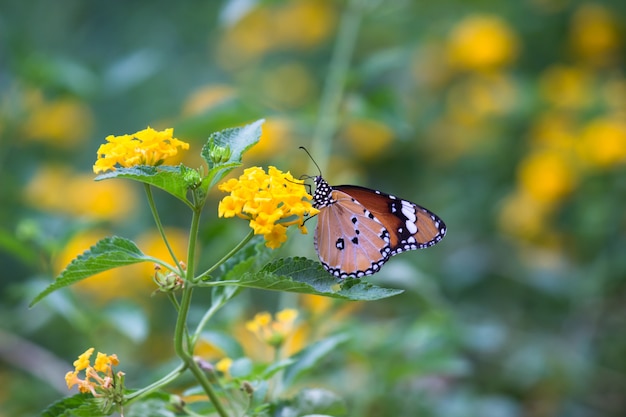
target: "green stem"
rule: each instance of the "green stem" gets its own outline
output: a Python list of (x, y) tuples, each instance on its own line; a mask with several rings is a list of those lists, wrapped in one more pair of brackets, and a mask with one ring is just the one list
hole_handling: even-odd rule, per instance
[(157, 381), (139, 390), (134, 392), (126, 397), (125, 406), (140, 398), (168, 384), (180, 376), (187, 368), (186, 364), (182, 363), (176, 368), (172, 371)]
[(148, 199), (149, 206), (151, 210), (154, 219), (158, 230), (174, 262), (178, 269), (178, 272), (182, 275), (183, 271), (182, 270), (179, 262), (167, 238), (157, 210), (153, 195), (152, 190), (150, 185), (144, 183), (144, 188), (146, 192)]
[(220, 401), (211, 384), (204, 373), (195, 362), (192, 357), (190, 360), (190, 370), (194, 375), (196, 379), (200, 384), (209, 397), (215, 408), (220, 417), (229, 417), (223, 405)]
[(234, 290), (231, 294), (227, 295), (223, 295), (225, 293), (222, 293), (222, 296), (216, 303), (215, 300), (211, 306), (204, 315), (198, 324), (194, 333), (192, 337), (192, 343), (196, 343), (196, 342), (205, 326), (215, 313), (229, 300), (234, 296), (237, 291), (238, 290)]
[(315, 157), (318, 164), (322, 171), (326, 170), (331, 152), (331, 145), (333, 136), (337, 128), (338, 115), (352, 56), (356, 45), (362, 14), (359, 4), (361, 0), (351, 0), (343, 14), (339, 26), (339, 30), (330, 64), (328, 76), (323, 91), (320, 106), (318, 121), (314, 133), (311, 148), (311, 152)]
[(201, 211), (202, 207), (195, 206), (193, 213), (189, 236), (186, 280), (180, 303), (174, 338), (174, 342), (176, 354), (181, 358), (191, 371), (206, 393), (213, 404), (219, 416), (224, 417), (229, 417), (213, 388), (203, 372), (193, 358), (193, 349), (194, 345), (188, 337), (187, 324), (188, 315), (191, 303), (193, 288), (192, 282), (195, 271), (195, 256)]
[(254, 236), (254, 232), (251, 230), (245, 238), (215, 264), (197, 277), (196, 282), (200, 280), (204, 277), (209, 275), (215, 270), (229, 259), (236, 253), (244, 247)]
[[(232, 296), (228, 297), (224, 297), (217, 303), (211, 305), (200, 321), (192, 337), (192, 343), (196, 342), (202, 330), (210, 319)], [(198, 277), (198, 281), (203, 277), (208, 275), (229, 259), (240, 250), (253, 238), (254, 234), (252, 230), (239, 243), (215, 264), (210, 268)]]

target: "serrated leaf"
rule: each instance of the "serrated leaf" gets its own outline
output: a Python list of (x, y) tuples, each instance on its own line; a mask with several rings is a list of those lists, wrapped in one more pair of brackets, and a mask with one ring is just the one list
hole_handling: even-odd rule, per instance
[(143, 254), (135, 244), (130, 240), (120, 237), (114, 236), (105, 238), (99, 241), (87, 251), (75, 258), (57, 278), (57, 279), (39, 294), (34, 299), (30, 304), (31, 307), (52, 292), (94, 275), (98, 273), (119, 267), (146, 261), (151, 261), (153, 258)]
[(141, 165), (130, 168), (119, 168), (114, 171), (110, 171), (97, 176), (95, 179), (97, 181), (114, 178), (124, 178), (134, 180), (157, 187), (171, 194), (187, 204), (190, 204), (187, 198), (187, 194), (190, 184), (187, 183), (184, 173), (184, 165), (176, 166), (169, 166), (165, 165), (157, 167)]
[(318, 262), (306, 258), (298, 257), (292, 258), (279, 259), (266, 265), (259, 272), (247, 272), (240, 276), (233, 284), (245, 287), (319, 295), (348, 300), (372, 301), (389, 297), (402, 293), (404, 290), (383, 288), (361, 280), (355, 279), (339, 281), (327, 273)]
[[(209, 167), (209, 172), (207, 176), (207, 182), (202, 185), (208, 189), (223, 178), (227, 173), (241, 165), (243, 154), (260, 140), (261, 134), (261, 126), (265, 121), (261, 119), (245, 126), (227, 129), (211, 134), (207, 142), (203, 147), (201, 154)], [(211, 155), (212, 150), (217, 147), (222, 148), (227, 148), (231, 151), (228, 159), (219, 162), (214, 161)]]
[(95, 417), (104, 416), (95, 398), (90, 394), (78, 394), (71, 397), (64, 398), (52, 404), (42, 412), (41, 417)]
[(143, 417), (147, 416), (154, 417), (175, 417), (176, 413), (167, 408), (169, 401), (157, 398), (148, 398), (134, 403), (129, 407), (124, 409), (124, 417)]
[(348, 338), (346, 335), (340, 334), (322, 340), (310, 345), (290, 358), (295, 362), (289, 366), (284, 370), (283, 379), (285, 386), (291, 386), (296, 379), (305, 372), (311, 369), (326, 355), (333, 350), (340, 344), (345, 342)]

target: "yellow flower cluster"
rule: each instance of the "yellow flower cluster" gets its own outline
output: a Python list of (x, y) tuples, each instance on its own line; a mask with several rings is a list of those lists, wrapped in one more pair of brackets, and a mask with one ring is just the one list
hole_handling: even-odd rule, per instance
[[(114, 384), (115, 380), (123, 376), (123, 371), (114, 376), (112, 367), (118, 365), (119, 361), (116, 355), (108, 355), (98, 352), (93, 368), (90, 363), (90, 358), (94, 352), (94, 348), (90, 348), (79, 356), (77, 360), (73, 363), (75, 370), (67, 373), (65, 379), (69, 390), (75, 385), (78, 385), (79, 392), (84, 393), (91, 392), (95, 397), (99, 397), (103, 396), (102, 391), (107, 391), (115, 388)], [(85, 372), (85, 379), (79, 379), (78, 374), (84, 370)]]
[(263, 342), (275, 347), (280, 347), (294, 331), (294, 324), (298, 315), (298, 311), (294, 309), (285, 309), (275, 314), (276, 320), (272, 320), (271, 314), (267, 312), (262, 312), (255, 315), (254, 319), (246, 323), (246, 328), (257, 336)]
[(174, 156), (178, 153), (178, 148), (185, 149), (189, 149), (189, 144), (179, 140), (173, 137), (173, 128), (157, 131), (149, 127), (148, 128), (130, 135), (115, 136), (111, 135), (106, 137), (107, 143), (100, 146), (97, 152), (98, 156), (93, 169), (96, 174), (104, 172), (108, 170), (115, 170), (116, 164), (126, 168), (138, 165), (147, 165), (158, 166), (167, 158)]
[(254, 234), (264, 235), (267, 246), (273, 249), (278, 248), (287, 238), (286, 233), (287, 227), (297, 224), (303, 234), (307, 232), (303, 224), (305, 215), (314, 215), (318, 213), (317, 209), (313, 208), (309, 201), (312, 197), (307, 193), (302, 181), (294, 179), (289, 172), (285, 173), (270, 165), (267, 174), (261, 167), (253, 167), (246, 169), (238, 179), (231, 179), (219, 185), (219, 190), (231, 193), (220, 201), (218, 209), (218, 215), (225, 218), (237, 216), (250, 221), (250, 227), (254, 230)]

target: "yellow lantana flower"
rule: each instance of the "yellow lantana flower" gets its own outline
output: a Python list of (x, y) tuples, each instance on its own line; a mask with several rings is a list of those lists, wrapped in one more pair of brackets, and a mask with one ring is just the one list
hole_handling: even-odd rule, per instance
[(93, 169), (96, 174), (115, 169), (117, 164), (126, 168), (138, 165), (148, 165), (157, 166), (162, 164), (166, 158), (174, 156), (178, 153), (178, 148), (185, 149), (189, 149), (189, 144), (179, 140), (173, 137), (173, 128), (157, 131), (149, 127), (148, 128), (130, 135), (115, 136), (111, 135), (106, 137), (107, 143), (100, 146), (97, 152), (98, 156)]
[(232, 217), (237, 216), (248, 220), (255, 234), (263, 235), (267, 246), (273, 249), (277, 248), (287, 239), (286, 234), (287, 228), (292, 225), (298, 225), (302, 233), (307, 233), (306, 229), (303, 224), (305, 215), (316, 215), (319, 211), (313, 207), (309, 201), (312, 197), (307, 193), (302, 181), (293, 178), (289, 172), (285, 173), (270, 165), (267, 173), (260, 167), (247, 168), (238, 179), (231, 179), (219, 185), (219, 190), (231, 193), (220, 201), (218, 208), (219, 217)]
[[(115, 403), (120, 404), (122, 400), (120, 397), (123, 390), (123, 379), (124, 373), (120, 371), (115, 375), (112, 368), (120, 363), (116, 355), (108, 355), (98, 352), (93, 368), (90, 363), (90, 358), (94, 351), (94, 347), (88, 349), (73, 363), (75, 370), (67, 373), (65, 378), (68, 389), (71, 389), (74, 385), (78, 386), (79, 392), (84, 393), (91, 392), (94, 397), (105, 397), (113, 399)], [(84, 371), (85, 376), (83, 380), (79, 376), (80, 371)]]

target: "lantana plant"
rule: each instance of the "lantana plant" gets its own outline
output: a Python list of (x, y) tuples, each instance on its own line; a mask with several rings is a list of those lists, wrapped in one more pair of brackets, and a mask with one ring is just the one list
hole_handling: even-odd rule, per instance
[[(51, 293), (107, 270), (141, 262), (154, 263), (155, 293), (166, 293), (172, 304), (172, 312), (177, 314), (172, 339), (178, 363), (167, 375), (142, 387), (125, 387), (125, 380), (134, 380), (122, 370), (125, 358), (99, 353), (92, 367), (89, 360), (95, 348), (89, 347), (74, 363), (75, 369), (66, 374), (67, 388), (78, 387), (79, 394), (58, 401), (44, 412), (45, 416), (87, 415), (92, 416), (108, 415), (116, 411), (130, 415), (144, 415), (141, 410), (158, 410), (160, 416), (191, 415), (232, 416), (301, 415), (305, 410), (301, 400), (306, 397), (306, 414), (321, 414), (334, 409), (335, 415), (345, 413), (344, 406), (334, 396), (304, 390), (294, 397), (284, 397), (288, 387), (315, 365), (319, 359), (342, 343), (346, 337), (336, 335), (305, 347), (288, 358), (277, 353), (273, 362), (246, 366), (234, 366), (243, 358), (225, 358), (215, 363), (207, 363), (193, 354), (216, 312), (227, 307), (243, 287), (318, 295), (348, 300), (374, 300), (398, 294), (400, 290), (382, 288), (357, 280), (338, 281), (327, 273), (316, 260), (299, 257), (278, 258), (275, 251), (288, 239), (287, 229), (296, 228), (305, 234), (304, 220), (318, 212), (310, 203), (311, 197), (302, 181), (275, 167), (249, 167), (238, 177), (222, 182), (227, 174), (242, 165), (242, 154), (259, 141), (263, 120), (244, 126), (211, 134), (200, 153), (207, 166), (194, 169), (182, 165), (165, 165), (166, 160), (191, 146), (174, 137), (173, 128), (159, 131), (149, 128), (134, 134), (108, 137), (99, 149), (94, 168), (97, 181), (128, 179), (142, 183), (155, 224), (169, 250), (171, 259), (158, 259), (144, 254), (132, 240), (118, 236), (104, 238), (73, 260), (48, 287), (33, 299), (32, 306)], [(204, 265), (196, 257), (202, 212), (210, 216), (248, 220), (251, 229), (234, 248), (224, 248), (224, 256), (213, 265)], [(189, 239), (185, 259), (179, 259), (171, 248), (153, 196), (153, 188), (158, 188), (185, 203), (189, 210)], [(274, 321), (269, 313), (260, 312), (247, 325), (248, 330), (269, 346), (279, 352), (292, 330), (298, 315), (296, 310), (289, 309), (277, 313)], [(188, 390), (200, 399), (191, 405), (167, 391), (169, 385), (184, 375), (193, 377), (196, 387)], [(201, 318), (193, 320), (189, 315), (195, 291), (209, 291), (211, 299)], [(205, 209), (209, 190), (215, 186), (227, 194), (216, 207)]]

